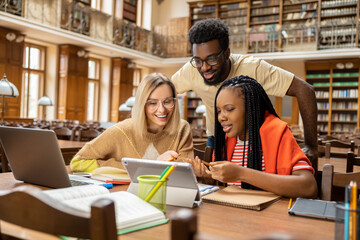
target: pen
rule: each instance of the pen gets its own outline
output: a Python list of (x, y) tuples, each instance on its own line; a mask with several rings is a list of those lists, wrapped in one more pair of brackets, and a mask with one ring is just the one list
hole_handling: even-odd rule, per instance
[(289, 200), (288, 211), (290, 209), (292, 205), (292, 200), (294, 199), (290, 198)]
[(104, 182), (108, 183), (117, 184), (128, 184), (131, 182), (127, 181), (119, 181), (107, 180)]
[(345, 206), (344, 213), (344, 240), (349, 240), (349, 213), (350, 201), (351, 189), (350, 185), (347, 185), (345, 188), (345, 201), (344, 208)]
[[(174, 161), (177, 157), (174, 157), (169, 160), (167, 161)], [(178, 157), (180, 156), (181, 156), (181, 152), (180, 154), (179, 152)]]
[[(163, 181), (159, 181), (151, 191), (145, 199), (146, 202), (150, 201), (150, 199), (154, 196), (157, 191), (161, 186), (163, 183)], [(162, 177), (160, 180), (166, 180), (170, 174), (174, 171), (176, 166), (178, 165), (176, 164), (174, 164), (174, 165), (170, 167)]]

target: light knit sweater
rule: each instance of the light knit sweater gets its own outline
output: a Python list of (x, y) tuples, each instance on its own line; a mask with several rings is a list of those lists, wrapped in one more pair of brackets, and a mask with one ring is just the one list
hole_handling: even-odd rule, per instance
[(148, 132), (141, 137), (135, 133), (135, 128), (133, 120), (131, 118), (120, 122), (104, 131), (101, 135), (89, 142), (75, 155), (70, 164), (71, 170), (78, 172), (92, 172), (97, 168), (103, 166), (110, 166), (124, 169), (120, 160), (124, 157), (151, 159), (155, 159), (165, 151), (172, 150), (182, 154), (177, 160), (185, 160), (190, 158), (194, 158), (192, 138), (190, 125), (185, 120), (181, 120), (178, 130), (175, 134), (169, 134), (165, 129), (159, 133), (155, 134)]

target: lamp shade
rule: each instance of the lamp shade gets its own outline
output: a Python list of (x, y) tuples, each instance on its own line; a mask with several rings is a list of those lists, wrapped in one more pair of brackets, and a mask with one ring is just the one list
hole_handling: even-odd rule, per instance
[(119, 111), (131, 111), (131, 108), (129, 107), (124, 103), (125, 104), (121, 104), (119, 108)]
[(15, 85), (9, 82), (6, 77), (6, 75), (5, 73), (3, 77), (0, 81), (0, 96), (12, 97), (16, 97), (20, 95), (19, 94), (18, 90)]
[(127, 107), (131, 107), (130, 108), (134, 106), (135, 102), (135, 97), (131, 96), (133, 97), (128, 98), (125, 103)]
[(45, 96), (41, 97), (38, 101), (38, 105), (47, 106), (52, 106), (54, 105), (52, 100), (47, 96)]
[(204, 114), (206, 111), (206, 106), (202, 104), (198, 106), (197, 106), (195, 110), (196, 113), (199, 114)]

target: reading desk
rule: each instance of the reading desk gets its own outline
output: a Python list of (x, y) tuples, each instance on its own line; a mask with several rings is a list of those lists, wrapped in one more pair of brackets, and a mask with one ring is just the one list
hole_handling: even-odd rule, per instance
[[(257, 211), (231, 207), (216, 204), (204, 203), (199, 207), (194, 209), (198, 217), (198, 232), (202, 234), (206, 235), (206, 239), (258, 239), (272, 233), (281, 233), (289, 235), (294, 239), (334, 239), (334, 222), (292, 216), (288, 215), (288, 199), (283, 199), (261, 211)], [(142, 239), (157, 240), (170, 239), (170, 224), (167, 224), (123, 235), (118, 238), (122, 240), (133, 239)], [(14, 179), (12, 173), (2, 173), (0, 176), (0, 190), (10, 189), (25, 184)], [(17, 228), (13, 229), (8, 225), (2, 225), (2, 231), (13, 232), (18, 235), (30, 231)], [(128, 185), (116, 186), (112, 191), (126, 190)], [(178, 208), (167, 205), (167, 215)], [(37, 235), (35, 239), (50, 239), (48, 235), (42, 238)], [(55, 237), (52, 239), (59, 239)]]

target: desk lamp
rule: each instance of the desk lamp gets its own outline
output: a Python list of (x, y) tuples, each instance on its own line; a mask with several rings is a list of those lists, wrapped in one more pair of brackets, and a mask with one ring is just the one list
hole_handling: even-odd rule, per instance
[(52, 100), (47, 96), (46, 95), (42, 97), (38, 100), (38, 105), (43, 106), (43, 120), (46, 120), (46, 106), (52, 106), (54, 105)]
[(2, 96), (2, 102), (1, 121), (1, 125), (4, 125), (5, 103), (5, 97), (15, 97), (19, 96), (19, 94), (18, 90), (15, 85), (8, 81), (6, 77), (6, 75), (5, 73), (3, 77), (0, 81), (0, 96)]

